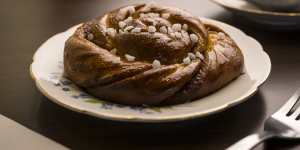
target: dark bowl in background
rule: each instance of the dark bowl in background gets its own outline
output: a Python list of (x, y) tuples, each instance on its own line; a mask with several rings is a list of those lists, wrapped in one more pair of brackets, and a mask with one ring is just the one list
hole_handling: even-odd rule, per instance
[(262, 8), (267, 10), (280, 11), (285, 11), (287, 12), (298, 11), (296, 10), (300, 11), (300, 0), (248, 0), (248, 1), (253, 3)]

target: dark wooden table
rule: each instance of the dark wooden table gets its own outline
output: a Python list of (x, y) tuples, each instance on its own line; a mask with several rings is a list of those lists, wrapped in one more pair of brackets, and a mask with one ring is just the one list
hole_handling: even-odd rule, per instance
[[(259, 29), (232, 16), (226, 11), (207, 0), (160, 0), (159, 3), (183, 8), (196, 15), (208, 17), (223, 21), (239, 28), (262, 43), (272, 60), (272, 72), (266, 83), (260, 88), (258, 93), (246, 102), (227, 111), (204, 118), (175, 123), (157, 124), (128, 123), (103, 120), (79, 114), (63, 108), (51, 102), (38, 91), (29, 75), (29, 66), (32, 60), (32, 56), (38, 47), (51, 36), (65, 30), (69, 27), (97, 16), (111, 9), (122, 5), (142, 1), (92, 0), (5, 0), (0, 2), (0, 43), (1, 54), (0, 59), (0, 113), (22, 124), (39, 133), (73, 149), (122, 149), (139, 150), (143, 149), (196, 150), (217, 150), (226, 148), (241, 138), (251, 133), (261, 131), (264, 119), (278, 109), (300, 85), (300, 32), (281, 32), (267, 31), (265, 27)], [(300, 149), (296, 142), (278, 141), (271, 141), (257, 148), (270, 150), (283, 149)]]

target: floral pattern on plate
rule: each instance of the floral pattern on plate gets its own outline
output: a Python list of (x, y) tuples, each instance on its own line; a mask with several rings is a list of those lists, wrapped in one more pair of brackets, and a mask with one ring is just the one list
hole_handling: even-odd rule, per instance
[[(149, 107), (145, 106), (141, 107), (135, 106), (127, 106), (110, 102), (106, 101), (100, 100), (88, 94), (76, 86), (73, 82), (66, 78), (62, 76), (63, 68), (63, 62), (59, 60), (57, 68), (61, 69), (56, 72), (50, 73), (49, 76), (50, 81), (52, 81), (53, 85), (66, 93), (75, 100), (82, 101), (93, 104), (100, 104), (99, 108), (104, 109), (109, 109), (111, 110), (115, 108), (123, 108), (130, 109), (137, 112), (145, 114), (160, 113), (161, 113), (161, 108), (159, 107)], [(172, 109), (172, 106), (165, 106), (164, 108)]]

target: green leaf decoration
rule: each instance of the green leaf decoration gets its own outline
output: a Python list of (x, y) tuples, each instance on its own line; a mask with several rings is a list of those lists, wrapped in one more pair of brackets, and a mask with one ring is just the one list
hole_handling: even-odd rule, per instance
[(161, 108), (159, 107), (151, 107), (150, 109), (158, 113), (161, 113)]
[(172, 106), (168, 106), (166, 107), (153, 107), (149, 108), (149, 109), (158, 113), (161, 113), (162, 111), (162, 109), (173, 109), (173, 107)]
[(90, 100), (86, 100), (85, 102), (97, 104), (98, 103), (103, 103), (103, 102), (96, 99), (88, 99)]

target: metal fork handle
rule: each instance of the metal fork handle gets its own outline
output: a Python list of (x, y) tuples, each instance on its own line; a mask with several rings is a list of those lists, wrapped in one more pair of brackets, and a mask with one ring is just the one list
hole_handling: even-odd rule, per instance
[(275, 135), (269, 132), (265, 132), (264, 130), (264, 132), (259, 134), (259, 133), (248, 135), (250, 136), (247, 136), (236, 143), (225, 150), (250, 150), (252, 149), (260, 143), (275, 136)]

